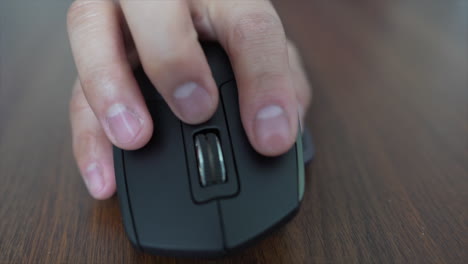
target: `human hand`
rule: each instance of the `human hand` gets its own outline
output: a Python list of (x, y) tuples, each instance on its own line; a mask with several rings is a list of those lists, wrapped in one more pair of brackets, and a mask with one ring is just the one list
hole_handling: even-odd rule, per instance
[(294, 144), (298, 130), (298, 112), (301, 120), (309, 104), (311, 91), (296, 50), (286, 38), (280, 19), (269, 1), (225, 1), (203, 0), (149, 1), (100, 1), (76, 0), (68, 11), (68, 28), (71, 45), (79, 77), (74, 86), (70, 106), (74, 155), (89, 192), (95, 199), (105, 199), (110, 197), (116, 190), (112, 153), (112, 144), (124, 149), (131, 150), (141, 148), (149, 141), (153, 131), (153, 123), (132, 72), (132, 64), (140, 63), (150, 79), (176, 116), (186, 123), (195, 124), (207, 121), (218, 107), (218, 91), (198, 40), (217, 40), (224, 48), (230, 58), (238, 85), (242, 123), (251, 144), (260, 154), (274, 156), (284, 153)]

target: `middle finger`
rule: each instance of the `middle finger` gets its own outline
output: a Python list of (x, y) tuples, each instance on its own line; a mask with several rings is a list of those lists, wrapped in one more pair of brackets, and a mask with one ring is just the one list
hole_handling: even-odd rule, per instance
[(218, 91), (202, 49), (198, 41), (197, 34), (192, 22), (189, 9), (185, 1), (122, 1), (121, 5), (135, 43), (143, 68), (150, 79), (173, 111), (181, 120), (191, 124), (199, 123), (208, 120), (216, 109), (218, 102)]

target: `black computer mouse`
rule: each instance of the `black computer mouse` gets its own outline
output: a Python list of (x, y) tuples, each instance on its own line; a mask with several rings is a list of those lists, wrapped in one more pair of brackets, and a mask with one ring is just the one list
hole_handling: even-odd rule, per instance
[[(195, 257), (212, 257), (221, 256), (243, 247), (289, 220), (298, 209), (304, 192), (304, 160), (302, 142), (302, 137), (298, 135), (296, 144), (286, 153), (278, 157), (266, 157), (257, 153), (250, 145), (241, 123), (239, 111), (236, 82), (227, 55), (217, 43), (203, 43), (203, 47), (214, 77), (220, 91), (220, 102), (217, 110), (211, 120), (199, 125), (188, 125), (180, 121), (172, 112), (146, 76), (141, 68), (135, 70), (135, 76), (139, 84), (154, 122), (154, 134), (148, 144), (139, 150), (127, 151), (114, 147), (114, 163), (118, 194), (124, 225), (129, 239), (135, 247), (149, 253), (160, 255)], [(312, 158), (313, 150), (308, 143), (306, 153), (308, 161)]]

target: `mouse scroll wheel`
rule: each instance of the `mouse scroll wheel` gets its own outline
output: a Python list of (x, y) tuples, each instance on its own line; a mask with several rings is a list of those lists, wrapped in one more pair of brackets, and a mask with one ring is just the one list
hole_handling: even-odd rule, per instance
[(200, 181), (202, 186), (205, 187), (216, 184), (220, 184), (226, 182), (226, 171), (225, 167), (223, 153), (218, 136), (214, 133), (200, 133), (195, 136), (195, 144), (199, 175)]

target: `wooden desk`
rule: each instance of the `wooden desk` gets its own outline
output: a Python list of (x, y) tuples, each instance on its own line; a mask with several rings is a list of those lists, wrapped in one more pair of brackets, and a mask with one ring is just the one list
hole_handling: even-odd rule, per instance
[[(291, 223), (263, 241), (239, 254), (215, 262), (239, 263), (468, 263), (468, 40), (468, 1), (416, 1), (370, 0), (348, 1), (331, 0), (291, 1), (276, 0), (276, 4), (290, 36), (302, 51), (314, 88), (314, 103), (306, 122), (313, 132), (317, 146), (317, 158), (307, 170), (307, 188), (301, 211)], [(0, 102), (0, 263), (205, 263), (200, 260), (180, 260), (144, 255), (136, 252), (127, 240), (121, 223), (117, 198), (98, 203), (89, 197), (72, 158), (67, 106), (71, 85), (75, 75), (65, 30), (65, 15), (69, 2), (53, 0), (2, 1), (0, 5), (0, 59), (1, 73)]]

